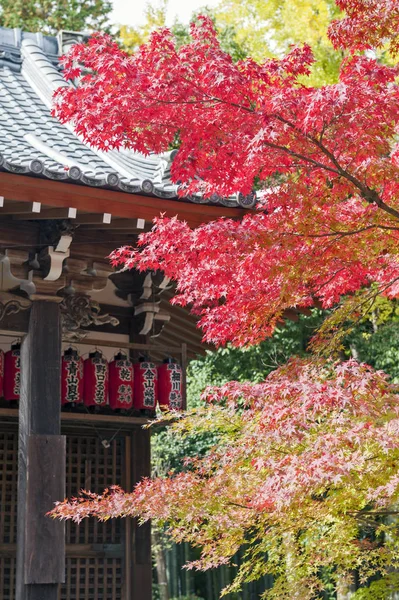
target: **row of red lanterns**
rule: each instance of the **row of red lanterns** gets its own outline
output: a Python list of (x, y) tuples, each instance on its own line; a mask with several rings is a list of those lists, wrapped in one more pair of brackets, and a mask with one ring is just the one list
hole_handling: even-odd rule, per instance
[[(126, 355), (120, 352), (109, 363), (100, 351), (94, 351), (84, 360), (74, 348), (68, 348), (62, 357), (61, 386), (61, 402), (64, 407), (82, 405), (89, 407), (109, 407), (113, 410), (128, 410), (133, 409), (155, 411), (157, 402), (162, 410), (181, 410), (183, 406), (183, 380), (181, 366), (171, 359), (167, 359), (159, 366), (147, 359), (143, 359), (133, 364)], [(18, 401), (20, 392), (20, 345), (15, 343), (7, 353), (0, 350), (0, 395), (7, 401)]]

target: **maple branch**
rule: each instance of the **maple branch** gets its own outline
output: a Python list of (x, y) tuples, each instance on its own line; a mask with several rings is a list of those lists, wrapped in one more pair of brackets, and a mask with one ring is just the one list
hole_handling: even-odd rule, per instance
[(377, 191), (364, 184), (340, 165), (333, 154), (321, 143), (317, 139), (313, 138), (314, 142), (326, 156), (330, 158), (330, 159), (336, 167), (339, 173), (359, 189), (363, 198), (370, 203), (374, 203), (385, 212), (390, 215), (399, 220), (399, 211), (386, 204), (379, 195)]
[[(399, 211), (386, 204), (375, 190), (364, 184), (341, 166), (335, 157), (321, 141), (328, 125), (323, 124), (320, 140), (300, 130), (291, 122), (280, 115), (272, 115), (278, 120), (292, 128), (298, 133), (310, 141), (324, 153), (334, 165), (335, 169), (313, 158), (294, 151), (284, 146), (268, 141), (262, 142), (265, 146), (285, 152), (291, 156), (303, 161), (309, 162), (315, 166), (344, 177), (359, 189), (363, 198), (369, 202), (374, 203), (382, 210), (399, 220)], [(200, 93), (208, 98), (189, 101), (175, 100), (158, 100), (158, 103), (171, 104), (204, 104), (214, 102), (221, 104), (226, 104), (252, 114), (256, 114), (255, 110), (235, 102), (227, 101), (221, 98), (207, 94), (204, 90), (200, 89)]]
[(243, 505), (232, 501), (228, 501), (224, 504), (231, 506), (233, 506), (241, 508), (248, 510), (255, 510), (254, 507)]
[[(364, 184), (346, 169), (342, 167), (334, 155), (321, 141), (307, 133), (302, 131), (291, 122), (280, 115), (273, 115), (276, 119), (292, 128), (297, 133), (303, 136), (317, 147), (333, 163), (336, 169), (333, 169), (320, 162), (319, 166), (340, 175), (352, 183), (356, 187), (359, 189), (363, 198), (367, 201), (376, 205), (388, 214), (399, 220), (399, 211), (386, 204), (379, 195), (377, 191)], [(318, 162), (309, 157), (303, 156), (302, 158), (308, 162), (315, 164)], [(290, 154), (293, 152), (288, 149), (285, 150)], [(295, 156), (300, 157), (300, 155)]]
[[(264, 141), (262, 145), (285, 152), (290, 155), (301, 160), (302, 161), (309, 162), (314, 165), (337, 175), (341, 174), (337, 170), (327, 165), (312, 158), (289, 149), (285, 146), (278, 145), (273, 143), (269, 141)], [(398, 217), (399, 219), (399, 212)]]

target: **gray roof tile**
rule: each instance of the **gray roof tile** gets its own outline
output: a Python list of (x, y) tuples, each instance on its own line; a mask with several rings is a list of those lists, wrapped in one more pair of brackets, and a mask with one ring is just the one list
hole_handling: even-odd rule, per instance
[[(59, 48), (63, 41), (69, 43), (78, 36), (85, 35), (64, 32), (56, 38), (39, 34), (27, 33), (17, 29), (0, 28), (0, 170), (99, 187), (115, 189), (130, 193), (142, 193), (163, 198), (177, 199), (178, 187), (170, 180), (170, 168), (175, 152), (167, 152), (161, 155), (152, 154), (145, 156), (129, 150), (102, 152), (90, 147), (77, 137), (70, 126), (61, 125), (50, 113), (53, 91), (59, 87), (66, 85), (58, 67), (58, 56), (63, 53)], [(198, 203), (206, 202), (219, 203), (229, 206), (252, 206), (254, 201), (239, 195), (229, 198), (215, 197), (208, 201), (197, 195), (186, 199)]]

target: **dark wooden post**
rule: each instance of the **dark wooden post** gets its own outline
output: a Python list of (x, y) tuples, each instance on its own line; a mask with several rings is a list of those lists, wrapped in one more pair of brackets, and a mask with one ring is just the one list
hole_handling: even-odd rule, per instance
[[(132, 598), (128, 600), (151, 600), (152, 596), (152, 565), (151, 542), (151, 524), (147, 523), (140, 526), (135, 518), (133, 523), (132, 582)], [(132, 469), (133, 473), (132, 480), (133, 485), (139, 481), (144, 477), (150, 476), (151, 472), (150, 449), (150, 430), (137, 428), (132, 435)]]
[(21, 388), (19, 414), (18, 518), (17, 525), (17, 567), (16, 600), (57, 600), (58, 584), (65, 581), (65, 547), (64, 524), (44, 516), (53, 506), (55, 501), (65, 498), (65, 438), (60, 435), (61, 335), (59, 306), (57, 302), (39, 299), (33, 302), (30, 316), (28, 333), (22, 342), (21, 353)]
[[(132, 527), (132, 558), (130, 588), (131, 592), (131, 596), (125, 600), (152, 600), (152, 564), (151, 541), (151, 524), (147, 523), (140, 526), (137, 520), (133, 518)], [(131, 485), (132, 489), (143, 477), (149, 477), (151, 474), (151, 435), (149, 429), (136, 428), (132, 434), (131, 441)], [(133, 318), (131, 322), (130, 342), (148, 344), (150, 340), (149, 336), (144, 336), (138, 335), (135, 326), (135, 322)], [(138, 360), (140, 353), (137, 351), (131, 351), (130, 356), (133, 361)]]

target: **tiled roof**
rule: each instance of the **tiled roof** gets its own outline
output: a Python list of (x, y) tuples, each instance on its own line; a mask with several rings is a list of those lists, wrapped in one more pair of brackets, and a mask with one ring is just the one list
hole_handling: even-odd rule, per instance
[[(23, 32), (17, 29), (0, 28), (0, 170), (109, 189), (164, 198), (177, 199), (177, 186), (170, 181), (170, 167), (175, 152), (146, 156), (129, 150), (113, 151), (105, 153), (90, 147), (78, 138), (70, 127), (61, 124), (50, 115), (52, 96), (55, 89), (66, 84), (60, 72), (58, 58), (70, 44), (83, 35), (65, 32), (56, 37)], [(188, 198), (194, 202), (209, 202), (232, 206), (252, 207), (255, 199), (238, 195), (228, 198), (215, 197), (208, 201), (198, 196)]]

